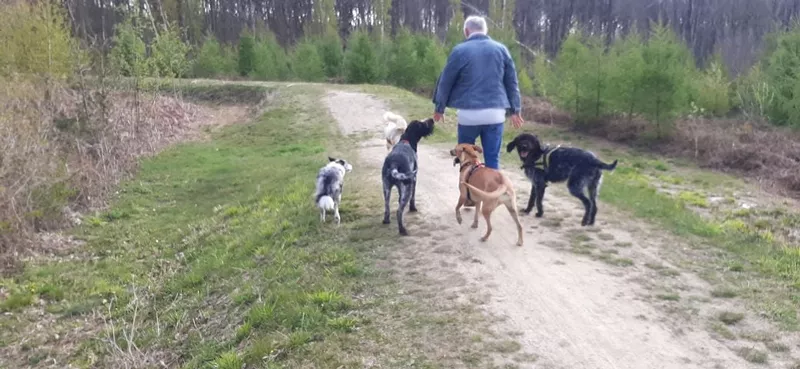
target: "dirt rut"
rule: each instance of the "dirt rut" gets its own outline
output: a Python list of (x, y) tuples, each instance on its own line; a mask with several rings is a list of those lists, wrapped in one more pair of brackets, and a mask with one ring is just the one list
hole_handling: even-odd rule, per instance
[[(523, 367), (576, 369), (737, 368), (760, 367), (746, 362), (719, 341), (713, 339), (702, 326), (700, 315), (711, 314), (707, 305), (672, 306), (677, 313), (666, 313), (662, 302), (650, 298), (663, 280), (685, 289), (701, 291), (708, 286), (692, 275), (663, 273), (671, 266), (660, 264), (659, 268), (647, 268), (633, 262), (644, 259), (659, 260), (656, 250), (671, 241), (637, 234), (648, 226), (623, 218), (612, 209), (601, 204), (596, 226), (591, 229), (579, 227), (583, 207), (557, 185), (550, 186), (545, 201), (545, 217), (521, 216), (526, 238), (522, 247), (515, 246), (516, 234), (514, 223), (505, 208), (499, 207), (492, 215), (494, 230), (488, 242), (478, 240), (485, 230), (485, 222), (481, 217), (478, 229), (469, 228), (474, 214), (471, 209), (463, 212), (464, 222), (460, 226), (455, 219), (454, 209), (458, 196), (458, 171), (448, 154), (449, 146), (428, 145), (423, 140), (418, 153), (420, 166), (417, 196), (418, 213), (406, 216), (406, 224), (411, 235), (397, 258), (407, 260), (400, 268), (412, 268), (435, 281), (443, 294), (454, 293), (462, 300), (475, 302), (489, 315), (496, 317), (495, 329), (513, 336), (525, 352), (535, 354), (538, 359), (531, 363), (516, 364)], [(358, 93), (331, 91), (324, 99), (344, 134), (370, 133), (360, 149), (361, 169), (375, 179), (374, 191), (380, 192), (380, 170), (386, 151), (381, 135), (386, 106), (374, 97)], [(515, 168), (505, 168), (518, 190), (518, 207), (524, 208), (531, 185)], [(388, 227), (377, 221), (375, 227), (386, 227), (387, 232), (397, 233), (396, 219), (397, 193), (392, 196), (392, 223)]]

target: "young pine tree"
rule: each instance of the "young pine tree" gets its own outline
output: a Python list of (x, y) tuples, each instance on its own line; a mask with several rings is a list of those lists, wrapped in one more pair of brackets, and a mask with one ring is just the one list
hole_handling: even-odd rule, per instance
[(770, 122), (777, 125), (800, 125), (800, 29), (794, 28), (778, 37), (774, 52), (769, 56), (766, 70), (767, 81), (773, 92), (773, 97), (767, 111)]
[(256, 78), (260, 80), (271, 81), (282, 81), (290, 78), (291, 71), (289, 67), (289, 60), (284, 49), (277, 41), (272, 33), (268, 32), (257, 40), (254, 53), (255, 57), (252, 74)]
[(680, 42), (672, 31), (663, 25), (655, 25), (649, 40), (642, 50), (643, 65), (642, 74), (637, 82), (640, 87), (638, 94), (643, 97), (638, 104), (638, 108), (642, 114), (655, 124), (657, 137), (662, 137), (667, 127), (677, 115), (688, 110), (689, 79), (695, 69), (690, 53), (684, 44)]
[(614, 43), (610, 52), (610, 68), (609, 72), (610, 84), (608, 99), (611, 109), (619, 113), (625, 114), (629, 122), (632, 120), (634, 113), (638, 113), (639, 104), (643, 97), (640, 93), (641, 86), (638, 84), (642, 77), (644, 61), (642, 54), (644, 46), (638, 33), (632, 31), (624, 38)]
[(136, 76), (145, 76), (149, 74), (149, 70), (146, 53), (146, 46), (142, 38), (142, 30), (135, 26), (131, 15), (121, 23), (115, 25), (115, 33), (113, 39), (113, 46), (110, 52), (110, 58), (112, 67), (122, 75), (127, 77)]
[(372, 43), (368, 34), (363, 31), (354, 31), (347, 45), (347, 51), (344, 57), (344, 74), (345, 78), (348, 83), (375, 83), (379, 80), (378, 59)]
[(238, 51), (238, 71), (241, 76), (249, 76), (254, 70), (256, 59), (256, 50), (255, 52), (256, 45), (255, 38), (249, 33), (245, 31), (240, 35)]
[(192, 76), (202, 78), (213, 78), (223, 76), (228, 76), (236, 73), (236, 66), (233, 59), (226, 52), (217, 40), (213, 35), (207, 35), (200, 49), (197, 52), (194, 63), (192, 65)]
[(323, 61), (318, 52), (317, 46), (312, 40), (304, 40), (297, 45), (294, 51), (292, 65), (295, 76), (304, 81), (313, 82), (320, 82), (324, 80), (326, 76)]
[(440, 45), (435, 38), (421, 35), (417, 37), (417, 57), (419, 61), (419, 72), (418, 87), (428, 90), (433, 89), (440, 73), (444, 66), (447, 57), (443, 45)]
[(151, 57), (150, 55), (151, 70), (157, 76), (171, 78), (182, 78), (189, 71), (190, 65), (188, 58), (189, 46), (181, 40), (180, 35), (177, 29), (171, 28), (161, 33), (151, 46)]
[(405, 29), (401, 29), (396, 36), (391, 49), (391, 55), (388, 68), (388, 81), (397, 86), (408, 89), (417, 87), (419, 77), (419, 62), (416, 44), (414, 38), (409, 31)]

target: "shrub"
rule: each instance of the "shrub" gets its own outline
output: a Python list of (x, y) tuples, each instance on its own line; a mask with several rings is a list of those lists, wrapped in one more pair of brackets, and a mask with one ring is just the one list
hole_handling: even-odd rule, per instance
[(767, 79), (760, 64), (755, 64), (749, 71), (738, 78), (735, 84), (735, 100), (738, 107), (744, 115), (750, 118), (759, 117), (766, 117), (775, 97), (775, 93), (770, 85), (766, 80)]
[(621, 40), (614, 43), (610, 52), (610, 95), (609, 100), (612, 109), (616, 112), (625, 114), (630, 122), (634, 113), (638, 111), (640, 101), (643, 97), (639, 93), (641, 87), (637, 84), (641, 77), (644, 67), (644, 60), (642, 55), (642, 51), (644, 46), (638, 33), (633, 32)]
[(151, 55), (149, 60), (152, 66), (151, 69), (154, 74), (160, 77), (177, 78), (184, 77), (189, 70), (190, 66), (187, 56), (190, 49), (188, 45), (181, 40), (180, 35), (177, 29), (172, 28), (163, 32), (156, 38), (151, 46)]
[(192, 66), (192, 75), (196, 77), (211, 78), (222, 76), (230, 75), (236, 72), (236, 65), (233, 57), (227, 54), (214, 36), (207, 36), (199, 50)]
[(418, 87), (429, 89), (433, 88), (445, 64), (447, 57), (444, 52), (444, 47), (437, 42), (434, 38), (430, 37), (421, 36), (417, 38), (417, 56), (419, 60), (419, 72)]
[(656, 125), (656, 132), (659, 137), (663, 136), (665, 125), (670, 124), (676, 115), (688, 110), (688, 90), (689, 78), (695, 71), (694, 63), (686, 46), (679, 41), (673, 32), (663, 25), (654, 25), (649, 41), (644, 46), (642, 50), (643, 67), (642, 72), (634, 82), (638, 85), (637, 95), (641, 97), (637, 103), (637, 110)]
[(532, 81), (524, 67), (520, 67), (518, 70), (518, 82), (521, 95), (531, 96), (535, 95), (534, 94), (534, 86)]
[(290, 76), (289, 61), (285, 51), (277, 41), (272, 33), (267, 33), (256, 43), (255, 50), (255, 56), (253, 68), (251, 75), (260, 80), (287, 80)]
[(609, 85), (607, 59), (604, 55), (601, 41), (595, 38), (582, 39), (581, 35), (577, 33), (569, 36), (565, 41), (556, 59), (555, 78), (560, 81), (554, 95), (556, 101), (559, 105), (573, 114), (577, 121), (584, 122), (590, 118), (602, 116), (606, 111), (606, 98)]
[(334, 78), (340, 76), (342, 71), (342, 64), (344, 56), (342, 44), (340, 37), (335, 33), (329, 33), (322, 37), (318, 45), (318, 52), (323, 62), (325, 75), (330, 78)]
[(696, 106), (710, 116), (724, 116), (729, 112), (731, 107), (729, 94), (730, 90), (730, 85), (729, 78), (724, 66), (720, 60), (713, 60), (708, 66), (700, 75), (693, 79), (694, 82), (692, 88), (693, 95), (692, 99)]
[(133, 16), (129, 16), (122, 22), (115, 25), (115, 34), (113, 38), (113, 46), (110, 52), (110, 60), (113, 68), (119, 73), (124, 76), (144, 76), (149, 74), (149, 70), (146, 53), (146, 45), (142, 38), (143, 30), (133, 24)]
[(45, 74), (57, 77), (65, 77), (73, 72), (75, 61), (73, 51), (76, 51), (76, 42), (71, 37), (71, 31), (63, 11), (56, 3), (48, 2), (20, 2), (12, 5), (4, 5), (0, 14), (0, 43), (4, 49), (0, 56), (0, 73), (7, 75), (13, 72), (22, 73)]
[(800, 29), (793, 29), (778, 36), (774, 52), (769, 56), (766, 72), (767, 81), (773, 90), (774, 94), (768, 109), (768, 116), (771, 123), (778, 125), (798, 125), (800, 121)]
[(408, 30), (402, 28), (398, 33), (391, 47), (391, 56), (389, 61), (387, 78), (389, 82), (397, 86), (408, 89), (415, 88), (420, 77), (419, 72), (420, 68), (417, 50), (414, 39)]
[(241, 76), (246, 76), (251, 74), (254, 70), (256, 59), (255, 42), (255, 38), (247, 32), (240, 35), (238, 51), (238, 71)]
[(344, 59), (344, 72), (345, 78), (348, 83), (374, 83), (379, 80), (378, 59), (374, 47), (370, 41), (368, 34), (362, 31), (357, 31), (353, 33), (348, 41), (347, 48)]
[(316, 44), (310, 40), (306, 40), (297, 45), (293, 55), (293, 62), (292, 64), (295, 75), (303, 81), (317, 82), (325, 80), (325, 67), (323, 60), (319, 54)]

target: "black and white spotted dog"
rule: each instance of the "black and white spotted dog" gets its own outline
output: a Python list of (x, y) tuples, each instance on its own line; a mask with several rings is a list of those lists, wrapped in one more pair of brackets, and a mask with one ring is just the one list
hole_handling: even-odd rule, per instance
[(385, 209), (383, 223), (390, 224), (389, 203), (392, 186), (397, 186), (399, 197), (399, 204), (397, 212), (397, 219), (400, 235), (409, 235), (403, 223), (403, 213), (406, 205), (410, 202), (409, 212), (416, 212), (415, 195), (418, 168), (417, 155), (417, 144), (424, 137), (430, 136), (435, 128), (433, 118), (422, 121), (414, 120), (409, 124), (396, 144), (385, 158), (382, 170), (382, 178)]
[[(531, 196), (524, 213), (528, 214), (535, 204), (537, 210), (536, 217), (540, 217), (544, 214), (542, 202), (547, 183), (557, 183), (566, 181), (569, 192), (583, 203), (585, 210), (581, 225), (585, 226), (594, 224), (597, 211), (597, 198), (602, 180), (602, 170), (614, 170), (617, 164), (617, 160), (610, 164), (600, 161), (593, 153), (579, 148), (542, 146), (538, 138), (534, 135), (527, 133), (522, 133), (506, 146), (507, 152), (511, 152), (516, 148), (526, 176), (532, 183)], [(584, 195), (584, 190), (588, 190), (589, 198)]]
[(326, 214), (327, 211), (333, 211), (337, 225), (339, 225), (341, 220), (339, 210), (343, 188), (345, 174), (353, 169), (352, 165), (345, 160), (329, 157), (329, 163), (320, 169), (317, 178), (315, 198), (315, 202), (320, 211), (321, 222), (325, 222)]

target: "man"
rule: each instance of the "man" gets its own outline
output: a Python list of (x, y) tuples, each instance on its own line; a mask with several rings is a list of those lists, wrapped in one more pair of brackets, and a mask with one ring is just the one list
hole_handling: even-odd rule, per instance
[[(433, 102), (435, 106), (434, 120), (439, 121), (443, 119), (445, 107), (457, 108), (457, 129), (458, 143), (474, 144), (479, 136), (484, 154), (485, 166), (499, 170), (499, 155), (502, 144), (503, 124), (509, 114), (514, 128), (520, 128), (524, 122), (521, 116), (521, 99), (514, 62), (506, 46), (493, 40), (487, 34), (488, 28), (485, 18), (478, 16), (470, 16), (465, 20), (464, 29), (465, 41), (454, 47), (440, 76), (434, 92)], [(468, 200), (468, 206), (474, 206), (473, 202)]]

